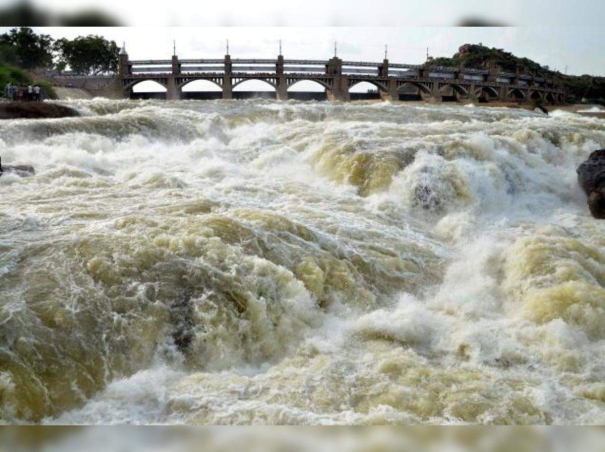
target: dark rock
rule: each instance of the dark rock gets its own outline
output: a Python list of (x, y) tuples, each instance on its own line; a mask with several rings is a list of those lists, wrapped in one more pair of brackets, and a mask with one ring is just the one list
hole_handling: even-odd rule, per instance
[(35, 170), (34, 170), (33, 166), (27, 165), (2, 165), (1, 158), (0, 159), (0, 176), (5, 173), (13, 173), (22, 176), (30, 176), (35, 174)]
[(29, 119), (52, 118), (75, 117), (81, 115), (74, 109), (60, 104), (45, 102), (4, 102), (0, 104), (0, 119), (21, 119), (25, 118)]
[(414, 195), (413, 206), (420, 206), (426, 210), (435, 211), (440, 210), (441, 206), (441, 201), (431, 186), (427, 184), (422, 183), (415, 186), (414, 189)]
[(586, 161), (581, 164), (577, 169), (578, 177), (578, 181), (588, 197), (588, 204), (591, 214), (598, 219), (605, 219), (605, 149), (601, 149), (593, 152)]
[(178, 297), (171, 306), (170, 313), (170, 322), (173, 326), (172, 337), (178, 350), (185, 355), (188, 353), (192, 342), (194, 338), (194, 309), (191, 299), (194, 292), (189, 288), (185, 288), (180, 292)]

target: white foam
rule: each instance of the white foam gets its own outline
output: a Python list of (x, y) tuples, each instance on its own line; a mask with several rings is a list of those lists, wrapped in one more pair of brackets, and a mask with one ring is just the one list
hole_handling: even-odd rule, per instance
[(581, 110), (577, 110), (578, 113), (598, 113), (603, 112), (605, 111), (602, 107), (598, 106), (594, 106), (592, 107), (587, 109)]
[[(53, 335), (57, 362), (79, 343), (57, 326), (87, 308), (92, 330), (126, 335), (129, 344), (88, 343), (102, 363), (114, 352), (132, 358), (132, 375), (104, 371), (106, 386), (84, 402), (79, 388), (73, 389), (74, 407), (46, 423), (224, 423), (519, 422), (581, 423), (604, 418), (598, 397), (603, 345), (572, 322), (556, 319), (542, 323), (524, 315), (521, 292), (549, 287), (548, 271), (563, 271), (560, 262), (577, 260), (589, 265), (595, 282), (604, 271), (599, 260), (605, 227), (588, 216), (584, 195), (578, 190), (575, 169), (594, 149), (605, 147), (605, 128), (600, 121), (556, 111), (550, 117), (504, 108), (278, 102), (118, 102), (98, 99), (68, 101), (88, 116), (49, 121), (1, 121), (1, 154), (6, 163), (33, 164), (38, 174), (32, 178), (2, 175), (3, 211), (0, 215), (0, 288), (2, 317), (26, 361), (29, 354), (19, 336), (37, 338), (42, 323)], [(563, 228), (567, 233), (547, 240), (578, 240), (578, 249), (554, 247), (543, 263), (520, 259), (516, 268), (522, 288), (505, 283), (512, 246), (520, 239), (542, 237), (541, 227)], [(186, 299), (178, 292), (186, 287), (196, 293), (191, 298), (192, 352), (178, 350), (174, 340), (174, 306)], [(360, 189), (377, 174), (387, 182), (368, 195)], [(134, 359), (154, 355), (161, 346), (171, 349), (156, 360)], [(338, 168), (317, 165), (328, 152)], [(46, 375), (33, 364), (31, 372), (37, 378)]]

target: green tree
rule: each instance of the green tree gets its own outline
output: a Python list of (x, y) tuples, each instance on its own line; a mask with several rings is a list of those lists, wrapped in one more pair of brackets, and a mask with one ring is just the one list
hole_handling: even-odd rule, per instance
[(119, 48), (114, 41), (109, 41), (101, 36), (93, 35), (89, 35), (85, 37), (78, 37), (74, 40), (70, 40), (63, 38), (56, 41), (54, 45), (54, 49), (57, 53), (58, 57), (58, 66), (67, 64), (73, 72), (83, 75), (95, 75), (105, 73), (117, 73), (119, 56)]
[(0, 35), (0, 57), (8, 63), (14, 64), (25, 69), (43, 68), (52, 66), (53, 57), (52, 52), (53, 39), (48, 35), (43, 34), (39, 35), (33, 32), (32, 28), (24, 27), (10, 29), (9, 32)]
[(0, 62), (14, 66), (18, 66), (20, 63), (20, 58), (14, 46), (4, 43), (0, 43)]

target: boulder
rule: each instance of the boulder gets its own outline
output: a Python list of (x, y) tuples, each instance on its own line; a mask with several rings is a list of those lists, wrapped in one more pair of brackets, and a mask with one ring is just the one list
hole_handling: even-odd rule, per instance
[(0, 105), (0, 119), (21, 119), (25, 118), (32, 119), (73, 117), (80, 116), (78, 112), (74, 109), (63, 105), (47, 102), (2, 102)]
[(588, 197), (588, 204), (591, 214), (598, 219), (605, 219), (605, 149), (593, 151), (586, 161), (581, 164), (577, 169), (578, 181)]
[(442, 208), (442, 203), (438, 195), (433, 188), (429, 185), (425, 183), (420, 183), (414, 187), (414, 191), (413, 206), (421, 206), (424, 210), (437, 211)]
[(22, 176), (31, 176), (35, 175), (35, 171), (33, 166), (27, 165), (2, 165), (1, 158), (0, 159), (0, 176), (5, 173), (11, 173), (16, 174)]

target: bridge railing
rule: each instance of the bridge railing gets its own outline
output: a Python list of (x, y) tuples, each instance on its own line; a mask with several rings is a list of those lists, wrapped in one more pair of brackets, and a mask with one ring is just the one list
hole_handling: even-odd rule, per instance
[(170, 65), (172, 62), (172, 60), (129, 60), (129, 64), (132, 65)]
[[(427, 66), (420, 64), (407, 64), (389, 63), (389, 68), (400, 69), (416, 69), (424, 67), (444, 72), (453, 72), (480, 73), (489, 73), (489, 71), (478, 69), (463, 68), (462, 70), (457, 67), (433, 66)], [(152, 66), (171, 65), (173, 60), (130, 60), (129, 64), (133, 66)], [(242, 64), (260, 64), (275, 65), (278, 60), (268, 59), (236, 59), (230, 59), (231, 64), (235, 65)], [(285, 65), (291, 64), (310, 66), (324, 66), (330, 62), (327, 60), (296, 60), (288, 59), (283, 61)], [(200, 64), (204, 65), (211, 64), (223, 64), (225, 59), (182, 59), (177, 61), (182, 65), (193, 64)], [(342, 67), (368, 67), (377, 68), (383, 64), (382, 62), (350, 61), (342, 61)]]
[(90, 75), (74, 74), (67, 72), (63, 72), (59, 74), (52, 74), (47, 76), (47, 77), (55, 79), (66, 78), (82, 78), (80, 79), (89, 78), (100, 78), (111, 79), (115, 78), (115, 74), (107, 75), (109, 74)]

